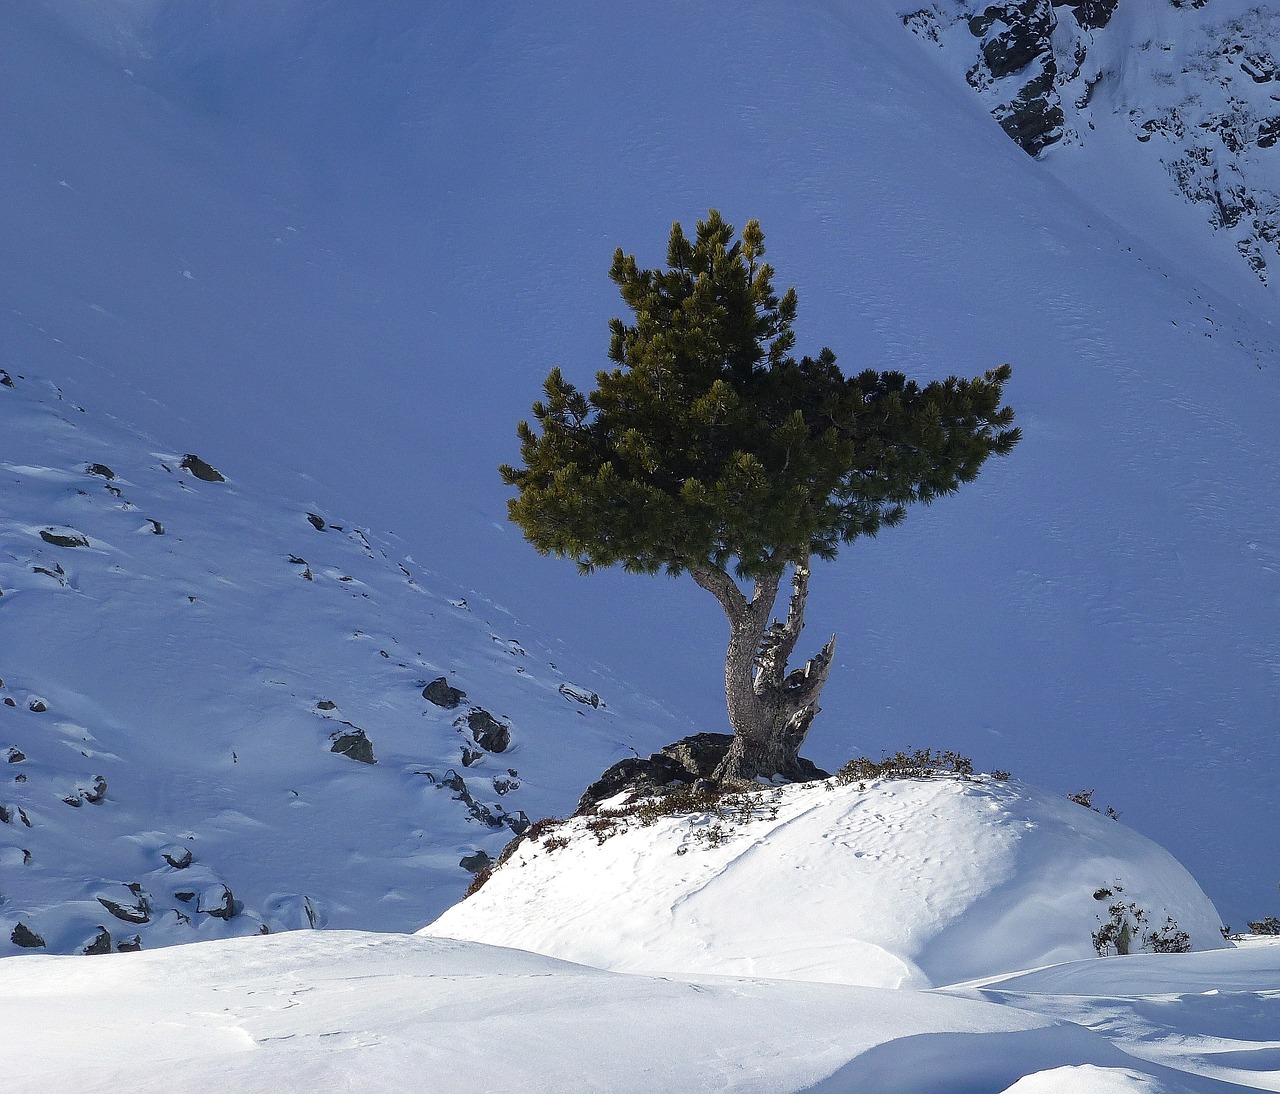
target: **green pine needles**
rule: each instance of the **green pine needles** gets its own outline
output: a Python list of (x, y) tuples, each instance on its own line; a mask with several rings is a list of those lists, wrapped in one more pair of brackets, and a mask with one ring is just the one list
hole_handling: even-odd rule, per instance
[[(797, 299), (793, 288), (777, 296), (759, 222), (749, 221), (739, 238), (714, 209), (689, 240), (677, 222), (670, 232), (666, 269), (640, 269), (634, 256), (616, 250), (610, 273), (634, 319), (610, 321), (610, 370), (597, 373), (595, 390), (584, 395), (555, 368), (545, 381), (545, 398), (532, 406), (535, 424), (519, 423), (522, 467), (502, 466), (502, 478), (519, 492), (509, 503), (510, 516), (538, 551), (573, 559), (584, 572), (615, 564), (637, 573), (690, 573), (724, 605), (739, 647), (755, 635), (746, 661), (754, 690), (781, 640), (788, 656), (800, 629), (810, 557), (834, 558), (841, 546), (901, 521), (909, 505), (930, 502), (975, 478), (988, 456), (1007, 454), (1019, 440), (1012, 409), (1001, 404), (1007, 364), (969, 381), (953, 377), (921, 386), (895, 371), (842, 374), (830, 349), (796, 360), (792, 355)], [(788, 623), (767, 625), (780, 580), (789, 565), (797, 570)], [(745, 729), (734, 714), (730, 665), (726, 665), (731, 724), (741, 737)], [(756, 585), (750, 600), (736, 582), (745, 578)], [(785, 658), (775, 685), (784, 687)]]

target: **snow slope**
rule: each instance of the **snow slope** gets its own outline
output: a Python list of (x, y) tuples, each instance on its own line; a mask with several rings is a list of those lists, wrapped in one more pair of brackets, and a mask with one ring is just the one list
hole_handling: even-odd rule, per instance
[[(562, 0), (517, 10), (477, 4), (258, 4), (249, 0), (47, 1), (4, 6), (0, 90), (11, 107), (0, 184), (4, 368), (49, 378), (79, 400), (210, 459), (233, 478), (398, 532), (407, 552), (567, 642), (560, 664), (576, 680), (597, 660), (708, 730), (721, 727), (719, 608), (692, 586), (603, 574), (587, 580), (531, 553), (505, 525), (495, 465), (514, 454), (513, 428), (553, 364), (581, 382), (603, 361), (607, 319), (619, 309), (604, 271), (615, 244), (658, 262), (668, 223), (719, 206), (733, 223), (760, 216), (782, 281), (798, 285), (802, 352), (829, 343), (849, 367), (898, 367), (927, 377), (1011, 362), (1024, 443), (971, 487), (816, 573), (811, 608), (814, 633), (841, 632), (841, 653), (812, 742), (819, 763), (908, 744), (953, 747), (1060, 793), (1087, 787), (1186, 863), (1232, 923), (1273, 912), (1280, 854), (1269, 837), (1280, 758), (1266, 744), (1276, 724), (1280, 566), (1274, 300), (1244, 269), (1234, 281), (1206, 263), (1201, 213), (1161, 190), (1159, 233), (1118, 227), (1107, 194), (1150, 194), (1129, 158), (1093, 189), (1069, 185), (1014, 146), (928, 43), (912, 38), (890, 0), (776, 5), (662, 2), (622, 8)], [(5, 447), (6, 462), (37, 462)]]
[[(567, 678), (535, 635), (487, 602), (459, 597), (434, 575), (397, 556), (398, 546), (339, 519), (326, 505), (285, 502), (232, 475), (215, 482), (196, 477), (185, 449), (160, 444), (65, 398), (50, 382), (3, 370), (0, 374), (0, 628), (7, 637), (0, 655), (0, 954), (18, 951), (12, 933), (21, 923), (53, 952), (78, 952), (107, 930), (117, 945), (138, 940), (145, 946), (311, 925), (411, 931), (455, 901), (471, 879), (461, 860), (493, 854), (531, 819), (558, 809), (608, 763), (684, 730), (611, 678)], [(449, 709), (423, 696), (427, 685), (441, 677), (459, 691)], [(345, 736), (367, 741), (368, 754), (334, 752)]]
[(969, 782), (940, 777), (836, 786), (825, 782), (758, 794), (740, 822), (708, 814), (661, 817), (652, 824), (602, 829), (599, 817), (578, 818), (525, 840), (479, 890), (418, 933), (509, 946), (615, 970), (658, 974), (764, 976), (895, 988), (935, 986), (1095, 955), (1093, 937), (1115, 902), (1144, 911), (1144, 923), (1130, 918), (1137, 953), (1144, 935), (1173, 919), (1197, 950), (1224, 947), (1217, 912), (1185, 870), (1166, 851), (1107, 817), (1033, 788), (984, 778)]

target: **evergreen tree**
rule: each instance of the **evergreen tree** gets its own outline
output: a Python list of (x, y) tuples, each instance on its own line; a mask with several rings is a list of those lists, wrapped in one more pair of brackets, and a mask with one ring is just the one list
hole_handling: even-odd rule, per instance
[[(634, 256), (616, 250), (610, 274), (635, 319), (611, 321), (609, 357), (615, 368), (597, 373), (596, 389), (585, 395), (553, 369), (532, 412), (538, 428), (519, 423), (523, 467), (502, 466), (503, 481), (518, 488), (508, 513), (536, 550), (574, 559), (583, 572), (613, 564), (635, 573), (686, 573), (718, 599), (731, 624), (725, 672), (729, 721), (736, 736), (716, 778), (801, 777), (798, 756), (832, 665), (834, 636), (814, 659), (792, 672), (787, 667), (801, 633), (812, 558), (832, 559), (843, 545), (901, 521), (911, 503), (928, 503), (975, 478), (988, 455), (1008, 453), (1019, 439), (1011, 408), (1000, 406), (1007, 364), (969, 381), (953, 377), (921, 386), (897, 372), (866, 371), (846, 378), (829, 349), (797, 361), (791, 355), (797, 301), (794, 288), (777, 297), (759, 223), (750, 220), (740, 237), (713, 209), (690, 241), (676, 222), (670, 233), (666, 269), (640, 269)], [(786, 620), (769, 621), (787, 568), (793, 571)]]

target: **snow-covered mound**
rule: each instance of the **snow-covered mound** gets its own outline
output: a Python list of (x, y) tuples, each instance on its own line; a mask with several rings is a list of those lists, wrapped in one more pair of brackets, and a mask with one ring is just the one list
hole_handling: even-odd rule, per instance
[(573, 819), (525, 840), (480, 890), (419, 933), (510, 946), (619, 971), (776, 977), (890, 987), (941, 985), (1113, 951), (1120, 931), (1132, 938), (1120, 949), (1224, 948), (1217, 912), (1188, 873), (1162, 848), (1121, 824), (1073, 802), (1018, 783), (938, 777), (840, 785), (831, 781), (757, 792), (746, 807), (712, 813), (614, 820), (606, 815)]
[(325, 505), (280, 502), (237, 474), (237, 460), (158, 444), (71, 402), (48, 382), (0, 369), (0, 956), (27, 948), (55, 952), (158, 944), (311, 925), (412, 931), (458, 898), (477, 869), (532, 818), (569, 807), (586, 781), (638, 741), (648, 749), (672, 733), (648, 720), (658, 715), (609, 680), (565, 678), (522, 626), (488, 603), (461, 598), (375, 537), (338, 519)]

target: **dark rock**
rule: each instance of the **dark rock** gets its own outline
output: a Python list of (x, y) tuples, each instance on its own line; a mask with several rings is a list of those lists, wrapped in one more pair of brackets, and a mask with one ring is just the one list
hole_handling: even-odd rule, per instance
[(15, 747), (10, 747), (7, 752), (7, 763), (20, 763), (27, 759), (26, 755), (19, 749)]
[(11, 941), (14, 945), (24, 948), (44, 948), (46, 943), (43, 937), (33, 931), (22, 922), (18, 922), (11, 932)]
[(51, 545), (67, 548), (77, 548), (89, 546), (89, 540), (82, 534), (72, 529), (67, 529), (60, 531), (54, 528), (44, 528), (39, 531), (40, 538)]
[(102, 925), (98, 925), (96, 936), (81, 949), (82, 955), (97, 955), (110, 953), (112, 946), (112, 937), (109, 931)]
[(193, 854), (189, 847), (174, 847), (162, 853), (163, 860), (171, 867), (178, 870), (186, 869), (193, 862)]
[(140, 935), (136, 935), (129, 939), (123, 939), (118, 942), (115, 949), (120, 953), (131, 952), (139, 952), (142, 948), (142, 941)]
[(146, 518), (151, 528), (152, 534), (159, 535), (164, 535), (165, 531), (161, 522), (152, 518)]
[(116, 476), (113, 470), (101, 463), (93, 463), (86, 466), (86, 473), (102, 477), (108, 480), (114, 480)]
[(480, 747), (491, 753), (502, 753), (510, 746), (511, 738), (509, 726), (500, 722), (487, 712), (480, 708), (474, 708), (467, 714), (467, 723), (473, 738)]
[(189, 903), (195, 896), (194, 891), (175, 891), (174, 898), (184, 903)]
[(515, 814), (506, 814), (504, 818), (504, 822), (517, 837), (522, 835), (530, 828), (531, 823), (526, 813), (522, 810), (518, 810)]
[(483, 750), (463, 744), (461, 760), (464, 767), (470, 767), (482, 759), (485, 754)]
[(1101, 29), (1107, 25), (1118, 5), (1119, 0), (1052, 0), (1054, 7), (1069, 7), (1076, 21), (1083, 29), (1090, 30)]
[(442, 676), (434, 680), (423, 689), (422, 697), (435, 705), (447, 709), (454, 709), (467, 697), (465, 692), (449, 684), (446, 678)]
[(5, 697), (3, 701), (4, 705), (11, 707), (16, 707), (16, 701), (11, 697)]
[(1260, 124), (1257, 143), (1260, 148), (1267, 148), (1275, 146), (1280, 139), (1280, 116), (1265, 120)]
[(969, 20), (970, 31), (981, 40), (981, 58), (967, 73), (968, 82), (980, 91), (1002, 95), (991, 111), (1010, 137), (1033, 156), (1062, 138), (1065, 120), (1056, 84), (1058, 70), (1051, 37), (1056, 20), (1050, 0), (1024, 0), (991, 5)]
[(335, 735), (331, 748), (332, 752), (344, 755), (359, 762), (372, 765), (377, 762), (374, 753), (372, 743), (362, 729), (355, 728), (350, 732)]
[(335, 702), (325, 699), (327, 700), (321, 700), (316, 703), (316, 710), (329, 711), (336, 709), (337, 704)]
[(98, 804), (104, 800), (107, 790), (107, 784), (105, 778), (100, 775), (94, 776), (92, 790), (82, 790), (81, 793), (85, 801), (91, 804)]
[(230, 889), (225, 884), (219, 883), (206, 889), (200, 894), (197, 904), (197, 911), (225, 921), (235, 917), (237, 910), (236, 902)]
[[(599, 803), (628, 791), (634, 796), (654, 796), (679, 786), (694, 785), (704, 780), (710, 780), (727, 752), (733, 738), (731, 734), (713, 733), (699, 733), (666, 746), (646, 759), (635, 757), (622, 760), (606, 770), (596, 782), (590, 785), (579, 800), (575, 813), (580, 814), (594, 812)], [(802, 777), (796, 781), (809, 781), (827, 777), (827, 773), (800, 757), (797, 766)]]
[(225, 477), (216, 469), (196, 455), (188, 453), (183, 458), (179, 466), (198, 479), (208, 482), (226, 482)]
[(124, 887), (132, 894), (134, 899), (130, 902), (114, 900), (100, 895), (96, 898), (110, 914), (123, 921), (136, 924), (150, 923), (151, 913), (151, 905), (138, 883), (131, 883)]
[(473, 874), (478, 873), (492, 865), (493, 859), (488, 853), (482, 850), (478, 850), (460, 859), (460, 867)]
[(0, 369), (0, 386), (11, 388), (14, 387), (14, 383), (9, 373), (5, 369)]
[(324, 531), (326, 527), (326, 523), (322, 517), (314, 513), (307, 513), (307, 519), (317, 531)]
[(11, 810), (6, 806), (0, 803), (0, 823), (8, 824), (11, 823), (12, 815)]
[(38, 713), (42, 713), (48, 710), (47, 704), (40, 698), (35, 698), (29, 701), (28, 709), (33, 712)]

